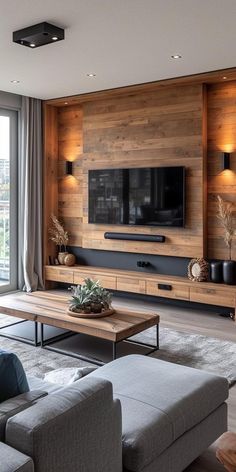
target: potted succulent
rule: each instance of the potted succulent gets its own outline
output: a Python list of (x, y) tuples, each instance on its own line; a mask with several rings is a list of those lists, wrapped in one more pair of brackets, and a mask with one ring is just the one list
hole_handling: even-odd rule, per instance
[(235, 223), (234, 214), (236, 210), (235, 204), (224, 200), (218, 195), (217, 200), (218, 198), (218, 213), (217, 215), (223, 227), (224, 231), (224, 240), (229, 251), (229, 259), (223, 262), (223, 281), (227, 284), (231, 285), (236, 283), (236, 262), (232, 260), (232, 245), (234, 237), (236, 232), (235, 227)]
[(71, 291), (72, 297), (67, 313), (72, 316), (79, 317), (89, 318), (98, 317), (102, 317), (109, 316), (115, 312), (111, 306), (111, 293), (102, 287), (99, 281), (95, 281), (89, 278), (85, 279), (83, 284), (75, 286), (71, 286), (69, 290)]

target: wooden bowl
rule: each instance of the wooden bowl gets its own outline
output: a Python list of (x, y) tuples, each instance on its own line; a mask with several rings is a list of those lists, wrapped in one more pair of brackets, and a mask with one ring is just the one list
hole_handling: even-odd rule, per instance
[(71, 310), (68, 307), (67, 312), (67, 314), (70, 316), (78, 318), (101, 318), (109, 316), (115, 313), (115, 310), (112, 308), (110, 308), (99, 313), (81, 313), (75, 312)]

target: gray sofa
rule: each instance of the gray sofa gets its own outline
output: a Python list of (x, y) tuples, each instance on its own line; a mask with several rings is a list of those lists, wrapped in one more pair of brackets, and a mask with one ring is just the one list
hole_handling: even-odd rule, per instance
[[(98, 369), (86, 377), (63, 389), (58, 386), (46, 383), (38, 379), (29, 379), (31, 386), (37, 393), (30, 406), (22, 411), (7, 417), (3, 441), (0, 445), (0, 456), (11, 457), (11, 462), (1, 460), (0, 472), (167, 472), (181, 472), (227, 429), (227, 408), (225, 402), (228, 396), (228, 380), (201, 371), (138, 355), (133, 355), (118, 359)], [(37, 399), (39, 387), (49, 393), (46, 397)]]

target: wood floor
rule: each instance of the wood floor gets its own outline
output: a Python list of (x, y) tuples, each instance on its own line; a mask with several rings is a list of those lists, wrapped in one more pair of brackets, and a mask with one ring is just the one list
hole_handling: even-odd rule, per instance
[[(115, 303), (121, 307), (124, 306), (137, 309), (141, 311), (145, 308), (152, 310), (159, 314), (161, 318), (161, 326), (181, 331), (192, 333), (198, 333), (204, 335), (236, 342), (236, 323), (230, 319), (219, 316), (219, 313), (213, 313), (207, 310), (194, 309), (171, 306), (159, 303), (154, 303), (139, 301), (135, 301), (128, 298), (121, 298), (115, 297)], [(184, 472), (221, 472), (225, 471), (224, 467), (220, 464), (215, 457), (215, 449), (216, 445), (214, 444), (190, 466)], [(232, 431), (236, 431), (236, 385), (231, 388), (228, 403), (229, 414), (228, 421), (228, 428)]]

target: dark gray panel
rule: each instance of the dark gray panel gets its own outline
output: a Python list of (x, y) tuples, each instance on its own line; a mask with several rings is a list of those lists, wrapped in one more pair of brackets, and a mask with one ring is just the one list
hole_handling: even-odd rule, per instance
[[(69, 251), (75, 255), (77, 259), (77, 263), (80, 264), (96, 266), (119, 269), (133, 270), (141, 272), (159, 273), (169, 275), (173, 275), (186, 276), (187, 272), (187, 267), (190, 259), (177, 257), (151, 255), (147, 254), (138, 254), (122, 252), (109, 251), (93, 250), (74, 247), (69, 247)], [(138, 267), (136, 263), (139, 261), (149, 262), (148, 267)]]

